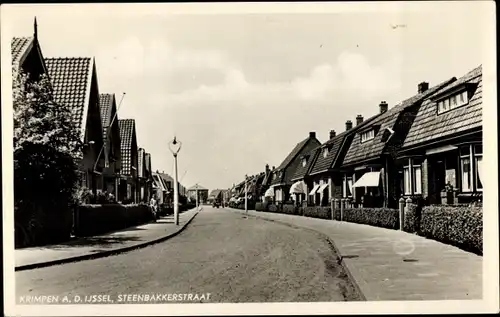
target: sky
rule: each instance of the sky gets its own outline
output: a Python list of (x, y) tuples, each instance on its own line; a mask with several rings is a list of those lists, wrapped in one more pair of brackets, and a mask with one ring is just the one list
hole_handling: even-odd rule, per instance
[(432, 86), (452, 77), (459, 77), (483, 63), (486, 48), (483, 19), (485, 8), (479, 2), (445, 3), (419, 2), (418, 8), (399, 2), (384, 10), (380, 5), (377, 9), (361, 10), (363, 4), (347, 3), (329, 6), (322, 4), (300, 13), (296, 10), (273, 10), (263, 5), (251, 12), (240, 9), (229, 12), (198, 6), (196, 11), (178, 10), (172, 5), (120, 5), (12, 6), (2, 11), (2, 28), (11, 36), (32, 36), (33, 20), (37, 16), (39, 41), (45, 57), (95, 57), (100, 93), (115, 93), (119, 103), (122, 93), (126, 92), (118, 114), (120, 119), (136, 119), (138, 145), (151, 154), (153, 169), (173, 175), (173, 158), (167, 144), (176, 136), (183, 143), (178, 158), (178, 172), (182, 185), (189, 187), (197, 183), (210, 189), (227, 188), (243, 180), (245, 175), (263, 172), (266, 164), (277, 167), (297, 143), (314, 131), (320, 142), (326, 141), (330, 130), (345, 131), (345, 120), (354, 121), (358, 113), (367, 118), (379, 111), (378, 104), (384, 99), (390, 107), (417, 93), (417, 84), (425, 80)]

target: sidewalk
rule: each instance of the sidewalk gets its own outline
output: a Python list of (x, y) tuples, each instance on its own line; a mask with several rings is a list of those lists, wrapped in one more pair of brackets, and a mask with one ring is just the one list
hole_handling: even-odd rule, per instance
[(163, 241), (174, 236), (183, 230), (197, 214), (197, 209), (193, 209), (179, 214), (179, 226), (175, 226), (173, 216), (163, 217), (154, 222), (113, 232), (106, 234), (97, 236), (77, 238), (71, 241), (55, 245), (44, 246), (19, 249), (15, 250), (15, 270), (17, 271), (37, 268), (83, 260), (107, 256), (118, 253), (128, 251), (155, 243)]
[[(482, 257), (436, 241), (428, 239), (412, 234), (399, 231), (352, 223), (265, 212), (248, 211), (248, 215), (299, 227), (310, 229), (328, 236), (342, 258), (343, 263), (365, 297), (367, 301), (386, 300), (443, 300), (482, 299)], [(230, 209), (245, 214), (243, 210)]]

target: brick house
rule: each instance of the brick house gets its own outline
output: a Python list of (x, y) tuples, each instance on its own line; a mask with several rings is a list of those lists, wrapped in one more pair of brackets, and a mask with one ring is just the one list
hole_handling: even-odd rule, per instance
[[(342, 198), (342, 193), (343, 179), (340, 166), (347, 151), (357, 130), (368, 124), (378, 116), (376, 115), (364, 121), (362, 121), (358, 115), (358, 124), (353, 128), (351, 120), (346, 120), (346, 127), (344, 132), (337, 134), (335, 130), (331, 130), (329, 134), (329, 140), (302, 157), (302, 164), (298, 166), (293, 180), (296, 182), (302, 181), (302, 185), (297, 187), (305, 187), (305, 193), (300, 194), (301, 201), (307, 200), (308, 204), (327, 206), (332, 198)], [(385, 111), (383, 106), (381, 111)]]
[(281, 202), (287, 201), (292, 197), (289, 193), (291, 185), (293, 184), (292, 179), (296, 170), (298, 165), (301, 164), (301, 156), (309, 152), (321, 144), (316, 137), (316, 132), (310, 132), (308, 137), (302, 141), (298, 143), (285, 159), (272, 173), (271, 185), (274, 190), (274, 201)]
[(114, 94), (100, 94), (99, 101), (103, 131), (104, 148), (102, 150), (100, 154), (104, 156), (105, 162), (103, 173), (103, 177), (104, 189), (108, 192), (118, 197), (119, 175), (121, 167), (121, 148), (120, 131), (119, 127), (116, 102)]
[(137, 202), (138, 194), (137, 196), (138, 188), (138, 151), (136, 134), (135, 121), (134, 119), (119, 119), (118, 121), (120, 130), (121, 148), (121, 162), (122, 160), (120, 175), (119, 195), (118, 200), (124, 202)]
[[(389, 110), (385, 110), (388, 104), (380, 103), (380, 114), (369, 123), (358, 129), (345, 156), (341, 167), (343, 171), (345, 181), (344, 190), (344, 195), (351, 199), (354, 205), (370, 207), (387, 207), (396, 208), (399, 195), (399, 181), (396, 156), (413, 122), (414, 117), (423, 101), (428, 96), (434, 93), (454, 80), (453, 78), (431, 88), (425, 82), (418, 85), (417, 95), (403, 101)], [(358, 115), (356, 124), (361, 124), (363, 120), (362, 116)]]
[[(482, 166), (482, 66), (479, 66), (457, 80), (450, 83), (427, 98), (417, 112), (413, 123), (398, 155), (401, 193), (405, 196), (416, 196), (423, 197), (428, 204), (454, 203), (465, 203), (476, 200), (481, 200), (483, 188), (481, 177), (484, 173)], [(448, 193), (444, 191), (446, 183), (454, 189)]]
[[(164, 204), (169, 203), (169, 201), (168, 196), (171, 191), (172, 187), (169, 187), (169, 185), (165, 180), (160, 174), (157, 170), (156, 172), (152, 172), (152, 176), (153, 182), (152, 186), (153, 194), (152, 194), (155, 198), (156, 199), (158, 204)], [(170, 185), (171, 186), (173, 182), (171, 182)]]
[(310, 181), (308, 177), (310, 171), (314, 164), (316, 157), (320, 152), (321, 146), (315, 148), (309, 152), (304, 154), (299, 157), (300, 163), (297, 167), (292, 178), (293, 183), (291, 187), (289, 192), (291, 196), (297, 204), (307, 204), (308, 202), (312, 202), (312, 198), (309, 198), (309, 194), (310, 190), (315, 186)]
[(45, 60), (54, 92), (54, 99), (59, 103), (71, 106), (74, 110), (73, 115), (73, 119), (77, 128), (80, 132), (82, 141), (84, 145), (78, 166), (82, 180), (82, 184), (88, 188), (94, 193), (104, 190), (102, 173), (105, 166), (105, 157), (98, 154), (102, 151), (104, 145), (104, 141), (102, 137), (102, 125), (96, 67), (94, 58), (86, 57), (74, 57), (72, 58), (46, 58)]

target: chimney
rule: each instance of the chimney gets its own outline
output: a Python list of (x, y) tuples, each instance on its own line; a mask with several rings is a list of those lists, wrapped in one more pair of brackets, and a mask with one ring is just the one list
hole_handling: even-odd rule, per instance
[(270, 165), (266, 164), (265, 169), (265, 173), (268, 174), (270, 170), (269, 166)]
[(363, 116), (361, 115), (357, 115), (356, 120), (356, 125), (358, 125), (362, 123), (363, 121)]
[(332, 139), (336, 136), (336, 131), (335, 130), (331, 130), (329, 134), (329, 138)]
[(273, 172), (275, 170), (275, 166), (273, 166), (272, 168)]
[(379, 103), (380, 113), (385, 113), (388, 109), (388, 105), (386, 101), (381, 101), (380, 105)]
[(424, 92), (429, 89), (429, 83), (427, 82), (420, 82), (422, 83), (418, 84), (418, 92), (419, 94)]
[(316, 133), (314, 132), (309, 132), (309, 137), (311, 138), (315, 138), (316, 137)]
[(352, 122), (351, 120), (347, 120), (345, 124), (346, 126), (346, 131), (350, 130), (351, 128), (352, 130)]

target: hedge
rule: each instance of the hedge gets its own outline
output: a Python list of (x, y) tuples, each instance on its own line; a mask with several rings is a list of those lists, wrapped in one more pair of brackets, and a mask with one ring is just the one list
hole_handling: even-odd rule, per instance
[(255, 210), (258, 211), (267, 211), (267, 208), (266, 203), (261, 202), (257, 202), (255, 205)]
[(268, 211), (270, 212), (274, 212), (276, 213), (280, 212), (280, 210), (279, 206), (278, 206), (274, 204), (270, 204), (268, 207)]
[(328, 207), (310, 206), (312, 207), (301, 207), (301, 214), (303, 213), (304, 216), (309, 217), (324, 219), (331, 219), (331, 209), (332, 208)]
[(282, 208), (282, 212), (285, 214), (297, 215), (301, 214), (301, 212), (297, 206), (289, 204), (284, 204)]
[(466, 206), (446, 206), (436, 205), (423, 207), (421, 213), (421, 220), (418, 234), (444, 243), (453, 245), (467, 251), (482, 255), (483, 253), (483, 212), (481, 207), (476, 206), (472, 207)]
[(344, 210), (343, 215), (343, 221), (353, 222), (354, 223), (365, 224), (384, 228), (393, 229), (399, 229), (399, 209), (381, 208), (350, 208)]
[(419, 231), (421, 212), (422, 207), (417, 207), (417, 205), (412, 204), (409, 208), (405, 208), (404, 217), (404, 231), (412, 233), (416, 233)]
[(77, 236), (88, 236), (95, 235), (139, 225), (150, 221), (154, 219), (153, 214), (148, 205), (143, 204), (135, 205), (106, 204), (102, 205), (81, 205), (78, 209), (78, 218), (76, 232), (75, 232)]

